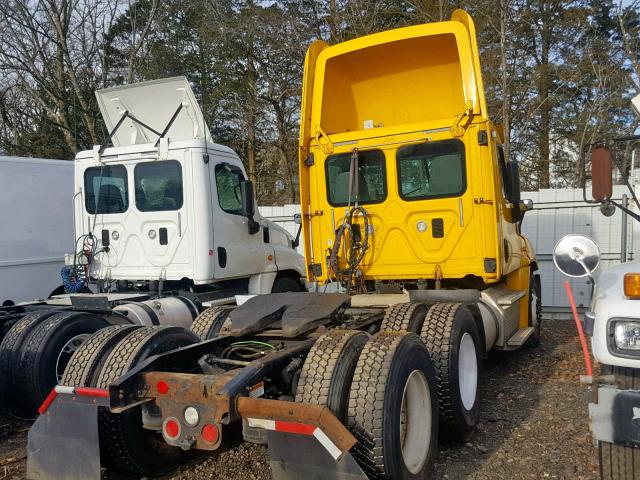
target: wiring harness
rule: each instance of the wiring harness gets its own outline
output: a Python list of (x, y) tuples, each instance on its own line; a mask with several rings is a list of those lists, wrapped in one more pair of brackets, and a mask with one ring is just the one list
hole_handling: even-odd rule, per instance
[(62, 268), (61, 273), (62, 282), (66, 293), (77, 293), (87, 286), (89, 275), (89, 268), (96, 253), (96, 238), (90, 233), (78, 237), (75, 244), (73, 263)]
[(221, 357), (227, 359), (233, 356), (245, 360), (254, 360), (267, 354), (271, 350), (276, 349), (276, 347), (268, 343), (255, 340), (248, 340), (246, 341), (241, 341), (233, 343), (223, 350)]
[[(369, 247), (370, 220), (366, 209), (359, 205), (359, 159), (358, 150), (354, 149), (351, 156), (349, 175), (348, 200), (348, 205), (340, 225), (336, 230), (335, 237), (329, 256), (329, 265), (335, 275), (336, 279), (345, 285), (347, 293), (351, 294), (352, 290), (364, 292), (366, 289), (364, 285), (364, 279), (360, 265)], [(340, 269), (339, 260), (341, 246), (343, 249), (342, 256), (345, 262), (345, 267)], [(355, 222), (355, 218), (362, 219), (362, 224)], [(351, 204), (353, 198), (353, 207)]]

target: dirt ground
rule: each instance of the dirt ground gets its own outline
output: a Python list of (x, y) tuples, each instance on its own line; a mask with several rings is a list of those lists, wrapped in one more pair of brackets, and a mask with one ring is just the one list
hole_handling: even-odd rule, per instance
[[(578, 375), (584, 370), (574, 324), (568, 321), (549, 321), (544, 323), (543, 342), (538, 349), (506, 353), (492, 354), (484, 366), (482, 389), (483, 406), (481, 423), (471, 441), (464, 445), (441, 445), (435, 464), (434, 478), (451, 480), (460, 479), (597, 479), (597, 465), (587, 423), (588, 388), (579, 384)], [(208, 479), (247, 480), (270, 479), (268, 460), (263, 447), (242, 443), (237, 432), (227, 436), (226, 447), (211, 456), (200, 456), (164, 480), (203, 480)], [(10, 417), (1, 417), (0, 422), (0, 480), (25, 479), (26, 463), (26, 436), (30, 422)], [(110, 473), (108, 480), (121, 478)]]

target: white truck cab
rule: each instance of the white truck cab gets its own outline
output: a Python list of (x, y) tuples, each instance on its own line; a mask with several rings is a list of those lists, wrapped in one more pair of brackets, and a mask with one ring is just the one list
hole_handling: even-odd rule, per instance
[[(229, 148), (214, 143), (186, 78), (181, 77), (97, 91), (98, 103), (109, 133), (103, 144), (78, 154), (75, 161), (73, 206), (75, 239), (74, 253), (67, 254), (61, 274), (65, 294), (46, 299), (0, 307), (0, 364), (5, 365), (3, 373), (18, 394), (3, 396), (0, 388), (0, 407), (3, 401), (32, 414), (56, 384), (61, 381), (71, 356), (93, 333), (104, 329), (109, 343), (132, 329), (156, 325), (191, 328), (190, 338), (216, 336), (238, 295), (304, 290), (305, 262), (296, 251), (297, 238), (258, 214), (251, 184), (238, 156)], [(40, 221), (45, 227), (55, 218)], [(64, 203), (70, 207), (70, 195)]]
[[(599, 263), (600, 253), (596, 244), (589, 238), (578, 235), (568, 235), (559, 241), (554, 251), (554, 261), (559, 270), (570, 277), (591, 276), (595, 285), (591, 305), (582, 322), (586, 334), (591, 337), (591, 348), (593, 356), (600, 366), (600, 374), (592, 378), (584, 377), (592, 385), (594, 390), (593, 400), (589, 405), (590, 426), (598, 452), (600, 476), (604, 480), (625, 480), (637, 478), (640, 473), (640, 375), (640, 261), (628, 262), (605, 269), (594, 279), (592, 275)], [(625, 154), (631, 153), (633, 159), (626, 165), (634, 165), (635, 153), (640, 150), (640, 135), (636, 135), (602, 141), (589, 146), (585, 153), (590, 153), (590, 159), (583, 158), (583, 179), (587, 178), (585, 165), (590, 164), (592, 186), (590, 198), (583, 182), (584, 198), (587, 203), (600, 204), (602, 213), (609, 216), (618, 208), (640, 223), (640, 203), (629, 181), (629, 172), (622, 161)], [(617, 166), (619, 176), (627, 185), (637, 210), (633, 210), (613, 199), (612, 179)], [(640, 94), (631, 102), (640, 117)]]
[[(76, 195), (74, 203), (76, 238), (86, 239), (89, 234), (96, 238), (89, 276), (107, 286), (117, 281), (126, 282), (152, 281), (189, 283), (195, 286), (242, 278), (249, 278), (249, 293), (270, 293), (278, 273), (300, 280), (305, 270), (303, 257), (296, 252), (293, 237), (282, 228), (258, 215), (252, 193), (244, 191), (251, 187), (241, 161), (231, 148), (213, 143), (192, 91), (184, 76), (97, 91), (100, 109), (110, 134), (113, 147), (102, 146), (77, 154), (75, 175)], [(253, 203), (249, 209), (242, 201)]]
[[(636, 287), (636, 292), (629, 291), (631, 281), (640, 282), (640, 261), (633, 261), (611, 267), (605, 270), (598, 276), (591, 309), (587, 314), (599, 322), (598, 328), (593, 328), (592, 345), (593, 356), (600, 364), (607, 365), (640, 369), (640, 285)], [(625, 290), (625, 277), (628, 285)]]

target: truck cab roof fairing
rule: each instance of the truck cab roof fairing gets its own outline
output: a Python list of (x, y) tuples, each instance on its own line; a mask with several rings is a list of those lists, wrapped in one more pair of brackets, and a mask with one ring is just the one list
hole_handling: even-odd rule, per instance
[[(110, 133), (126, 112), (158, 132), (163, 132), (180, 106), (182, 105), (165, 136), (174, 141), (196, 139), (211, 141), (211, 136), (198, 103), (186, 77), (175, 77), (166, 79), (155, 80), (96, 91), (96, 95), (101, 114)], [(144, 127), (130, 118), (126, 118), (121, 126), (117, 129), (112, 138), (113, 146), (118, 147), (139, 144), (155, 143), (160, 136)]]

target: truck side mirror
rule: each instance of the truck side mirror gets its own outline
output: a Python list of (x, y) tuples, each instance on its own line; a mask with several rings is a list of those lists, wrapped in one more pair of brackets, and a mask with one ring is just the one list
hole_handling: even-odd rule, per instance
[(242, 180), (240, 183), (240, 195), (242, 206), (242, 215), (248, 218), (249, 222), (248, 224), (249, 234), (257, 233), (260, 229), (260, 224), (254, 220), (255, 210), (255, 201), (253, 183), (249, 180)]
[(598, 267), (600, 260), (600, 252), (598, 247), (593, 240), (588, 237), (581, 235), (571, 234), (563, 237), (559, 240), (554, 248), (553, 255), (553, 260), (556, 267), (560, 272), (569, 277), (578, 278), (588, 276), (592, 279), (592, 274)]
[(255, 211), (254, 194), (254, 190), (252, 182), (248, 180), (242, 180), (240, 183), (240, 194), (242, 205), (242, 215), (249, 218), (253, 218)]
[(508, 178), (509, 183), (508, 200), (515, 205), (519, 204), (521, 199), (520, 181), (519, 174), (519, 167), (517, 161), (509, 160), (506, 165)]
[(511, 211), (512, 213), (512, 220), (514, 223), (522, 220), (525, 211), (521, 207), (521, 193), (520, 188), (519, 167), (517, 162), (511, 160), (506, 163), (507, 175), (507, 181), (506, 192), (505, 192), (507, 199), (512, 205)]
[(608, 200), (612, 197), (612, 182), (613, 160), (610, 150), (606, 147), (602, 146), (593, 149), (591, 153), (592, 173), (592, 198), (600, 203)]

